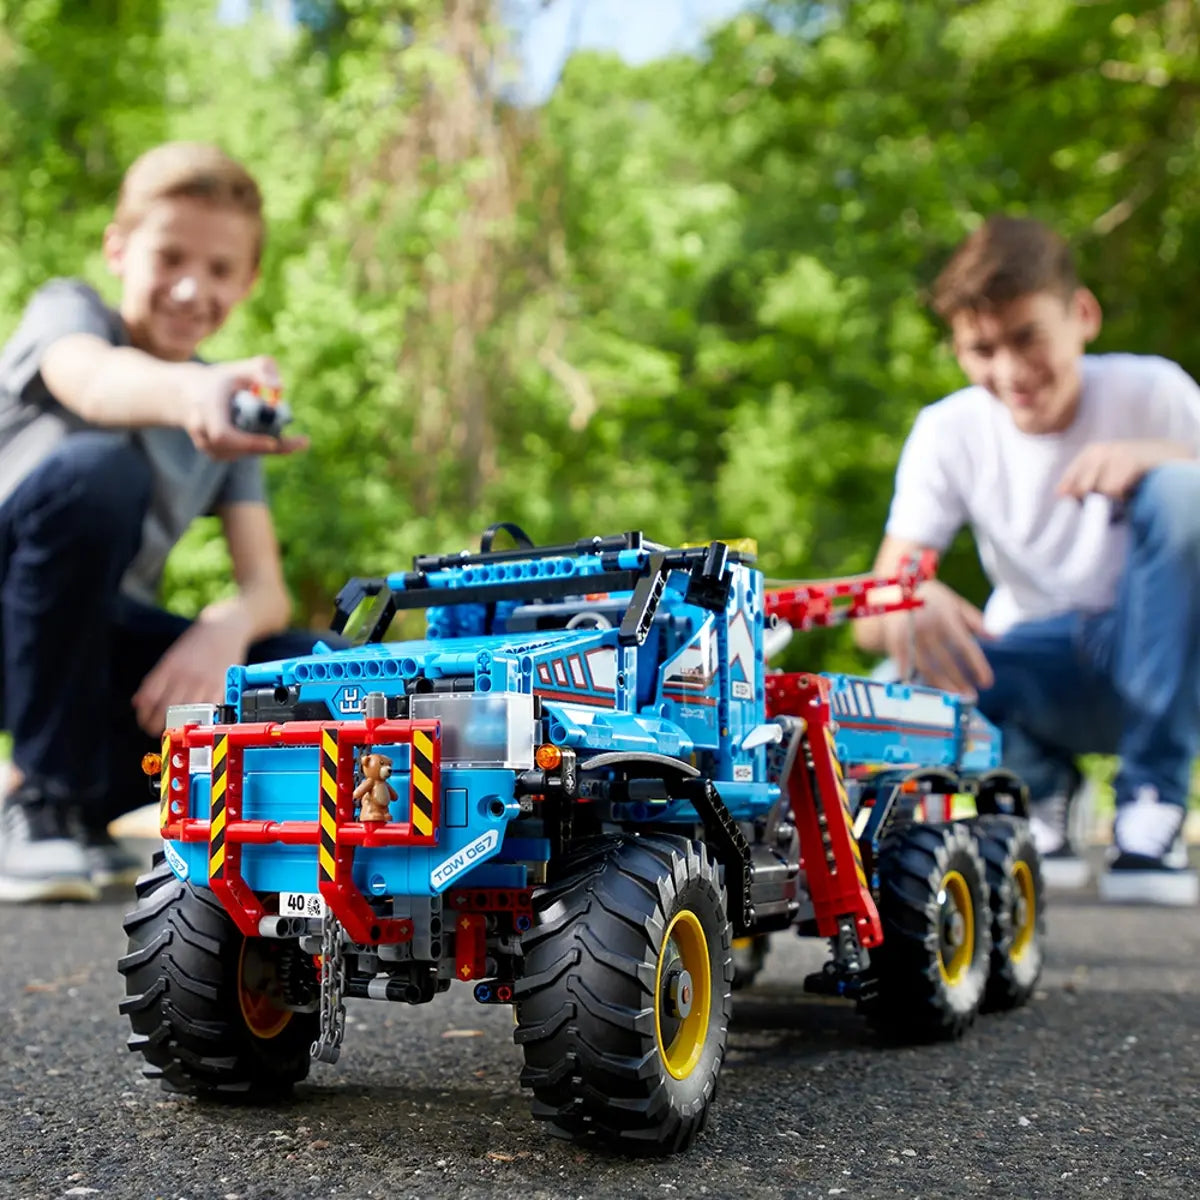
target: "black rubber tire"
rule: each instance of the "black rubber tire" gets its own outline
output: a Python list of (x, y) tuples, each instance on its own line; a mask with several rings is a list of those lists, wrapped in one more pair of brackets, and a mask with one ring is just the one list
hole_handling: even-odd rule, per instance
[[(535, 924), (523, 939), (523, 977), (515, 983), (516, 1041), (523, 1048), (525, 1063), (520, 1082), (533, 1090), (533, 1115), (550, 1122), (556, 1134), (573, 1138), (593, 1137), (625, 1153), (660, 1156), (688, 1148), (703, 1128), (724, 1057), (732, 1002), (731, 931), (718, 867), (703, 845), (677, 836), (657, 835), (598, 838), (580, 848), (554, 882), (534, 896)], [(662, 961), (682, 945), (664, 935), (672, 928), (703, 932), (684, 961), (707, 965), (710, 1002), (706, 1022), (700, 1007), (692, 1030), (673, 1026), (663, 998)], [(666, 1058), (688, 1043), (694, 1052), (672, 1072)], [(664, 1049), (660, 1005), (669, 1041)]]
[[(991, 969), (984, 1004), (985, 1010), (998, 1011), (1019, 1007), (1030, 999), (1040, 977), (1044, 961), (1045, 895), (1039, 856), (1026, 821), (1014, 817), (980, 817), (972, 824), (984, 863), (992, 913), (992, 938)], [(1019, 939), (1023, 943), (1014, 955), (1014, 948)]]
[[(317, 1013), (292, 1012), (281, 1030), (268, 1038), (257, 1034), (249, 1027), (239, 999), (239, 974), (243, 948), (248, 942), (210, 891), (179, 880), (159, 855), (151, 872), (137, 882), (137, 905), (124, 919), (129, 951), (117, 963), (126, 981), (126, 997), (119, 1010), (129, 1017), (133, 1031), (127, 1045), (146, 1059), (145, 1075), (161, 1079), (165, 1090), (218, 1097), (267, 1097), (285, 1094), (309, 1071), (311, 1045), (318, 1032)], [(282, 945), (273, 945), (270, 953), (282, 952)]]
[[(870, 953), (877, 988), (860, 1003), (866, 1017), (888, 1037), (919, 1041), (958, 1038), (971, 1025), (983, 1001), (989, 975), (992, 921), (983, 861), (970, 829), (961, 824), (932, 825), (912, 824), (893, 833), (881, 847), (878, 860), (879, 910), (884, 936), (883, 944)], [(948, 979), (942, 938), (948, 912), (938, 900), (952, 874), (956, 874), (970, 909), (970, 931), (963, 933), (964, 964)]]
[(763, 968), (769, 948), (769, 935), (761, 934), (737, 939), (733, 942), (732, 953), (734, 970), (732, 983), (733, 991), (745, 989), (752, 986)]

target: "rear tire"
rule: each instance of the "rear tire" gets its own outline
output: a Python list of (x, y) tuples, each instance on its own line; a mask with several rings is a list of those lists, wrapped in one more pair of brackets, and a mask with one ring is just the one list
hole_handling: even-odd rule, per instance
[(316, 969), (295, 943), (244, 937), (211, 892), (180, 881), (159, 855), (151, 872), (137, 882), (138, 904), (124, 919), (129, 948), (117, 966), (126, 979), (126, 999), (119, 1005), (134, 1030), (127, 1044), (146, 1058), (145, 1075), (160, 1078), (166, 1089), (200, 1096), (281, 1095), (309, 1073), (310, 1048), (318, 1029), (317, 1013), (292, 1011), (280, 1004), (280, 990), (289, 972)]
[(996, 1011), (1019, 1007), (1030, 999), (1040, 976), (1044, 960), (1045, 906), (1044, 889), (1039, 856), (1025, 821), (999, 817), (983, 817), (974, 822), (974, 830), (985, 865), (992, 919), (992, 937), (991, 970), (983, 1007)]
[(910, 824), (886, 839), (879, 852), (879, 910), (884, 936), (883, 944), (871, 952), (877, 990), (861, 1003), (866, 1016), (887, 1035), (908, 1040), (950, 1039), (960, 1036), (973, 1021), (982, 1003), (989, 976), (992, 921), (983, 861), (969, 829), (961, 824), (935, 825)]
[(573, 855), (559, 879), (535, 896), (535, 926), (523, 939), (523, 978), (516, 983), (516, 1042), (523, 1047), (525, 1063), (520, 1082), (534, 1091), (533, 1115), (549, 1121), (558, 1134), (575, 1138), (594, 1136), (627, 1153), (659, 1155), (687, 1149), (703, 1127), (725, 1053), (732, 985), (731, 932), (717, 866), (703, 845), (680, 837), (657, 835), (599, 838)]

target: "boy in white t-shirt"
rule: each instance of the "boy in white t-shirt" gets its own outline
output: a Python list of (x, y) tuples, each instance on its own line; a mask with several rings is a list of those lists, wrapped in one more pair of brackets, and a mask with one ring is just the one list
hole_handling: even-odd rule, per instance
[(1064, 880), (1082, 866), (1068, 837), (1067, 800), (1081, 781), (1074, 759), (1083, 752), (1120, 753), (1113, 849), (1099, 888), (1107, 899), (1196, 904), (1200, 882), (1188, 865), (1182, 837), (1191, 769), (1200, 730), (1200, 388), (1178, 365), (1158, 357), (1083, 354), (1102, 324), (1099, 303), (1079, 282), (1065, 241), (1035, 220), (992, 217), (959, 247), (934, 287), (933, 306), (950, 326), (956, 356), (971, 385), (920, 412), (902, 453), (877, 571), (887, 575), (915, 550), (944, 550), (963, 524), (971, 525), (993, 591), (983, 613), (939, 581), (924, 585), (922, 610), (855, 623), (859, 644), (940, 687), (977, 697), (980, 710), (1004, 729), (1007, 763), (1030, 784), (1033, 829), (1051, 879)]

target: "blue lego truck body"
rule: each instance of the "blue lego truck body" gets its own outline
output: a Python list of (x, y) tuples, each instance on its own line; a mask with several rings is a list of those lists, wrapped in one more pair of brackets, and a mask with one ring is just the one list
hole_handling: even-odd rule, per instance
[[(354, 644), (287, 661), (229, 668), (224, 705), (179, 708), (164, 738), (160, 797), (165, 860), (159, 883), (182, 903), (221, 913), (242, 958), (231, 987), (243, 1018), (236, 1072), (269, 1059), (277, 1086), (304, 1075), (299, 1046), (321, 1061), (337, 1059), (344, 997), (427, 1002), (456, 980), (471, 984), (480, 1002), (514, 1003), (536, 1109), (566, 1131), (678, 1149), (690, 1141), (716, 1079), (739, 946), (762, 952), (767, 934), (789, 928), (831, 941), (831, 966), (808, 986), (851, 998), (876, 1014), (888, 981), (884, 937), (889, 846), (929, 856), (948, 879), (966, 879), (949, 904), (972, 917), (969, 958), (953, 938), (939, 952), (946, 993), (925, 1017), (958, 1033), (981, 1002), (995, 940), (980, 839), (951, 820), (951, 798), (972, 792), (1022, 856), (1020, 785), (1000, 771), (1000, 735), (965, 701), (930, 688), (840, 675), (784, 675), (767, 667), (763, 639), (796, 609), (768, 592), (751, 556), (723, 544), (673, 549), (627, 534), (555, 547), (531, 547), (418, 558), (411, 571), (349, 583), (339, 596), (335, 630), (356, 635)], [(654, 1017), (628, 1028), (610, 1052), (622, 1059), (657, 1047), (654, 1096), (613, 1128), (563, 1073), (595, 1039), (612, 1040), (612, 1018), (589, 1032), (554, 1012), (584, 984), (626, 1011), (640, 997)], [(559, 929), (564, 894), (608, 910), (607, 887), (616, 909), (645, 907), (646, 945), (629, 946), (624, 970), (590, 947), (597, 938), (623, 946), (630, 932), (610, 913)], [(132, 1011), (149, 993), (138, 909), (126, 963)], [(138, 1048), (184, 1090), (206, 1091), (208, 1075), (139, 1042)], [(424, 638), (383, 641), (398, 614), (424, 610)], [(1022, 893), (1026, 906), (1039, 904), (1040, 879)], [(143, 1028), (170, 1021), (151, 1004)], [(938, 845), (908, 842), (936, 826)], [(245, 1015), (265, 1004), (265, 1027)], [(667, 1105), (666, 1125), (646, 1110)]]
[[(355, 881), (363, 892), (389, 896), (442, 894), (449, 886), (521, 888), (529, 885), (528, 863), (547, 861), (550, 847), (508, 831), (521, 815), (514, 781), (534, 768), (534, 748), (543, 741), (572, 750), (583, 767), (595, 755), (657, 754), (688, 762), (702, 760), (734, 821), (752, 821), (772, 809), (781, 791), (767, 769), (768, 743), (753, 736), (767, 727), (762, 638), (765, 617), (762, 574), (733, 556), (726, 602), (718, 608), (688, 602), (689, 570), (669, 571), (644, 641), (623, 643), (619, 624), (633, 597), (633, 589), (589, 594), (606, 567), (643, 576), (659, 547), (640, 547), (605, 553), (546, 556), (530, 562), (452, 565), (426, 572), (417, 591), (404, 573), (386, 579), (388, 591), (427, 602), (449, 592), (458, 603), (428, 606), (428, 636), (421, 641), (375, 642), (295, 660), (229, 669), (226, 702), (239, 722), (317, 711), (329, 722), (361, 719), (367, 694), (407, 700), (411, 718), (439, 722), (444, 809), (435, 841), (428, 846), (364, 847), (355, 859)], [(979, 775), (999, 765), (999, 736), (992, 726), (955, 696), (910, 684), (886, 683), (839, 674), (827, 676), (842, 766), (945, 767)], [(319, 748), (266, 745), (245, 750), (241, 817), (247, 821), (297, 822), (312, 817), (318, 794)], [(269, 843), (246, 847), (242, 874), (255, 892), (315, 892), (317, 883), (314, 847)], [(570, 603), (510, 602), (489, 616), (470, 594), (511, 581), (536, 584), (538, 580), (571, 581), (585, 596)], [(688, 800), (631, 800), (613, 813), (621, 821), (695, 824), (698, 815)], [(208, 843), (174, 843), (172, 857), (193, 881), (205, 882)], [(411, 780), (411, 744), (379, 742), (372, 747), (394, 759), (392, 782), (406, 798)], [(210, 776), (199, 769), (192, 776), (188, 816), (206, 816), (210, 806)], [(408, 819), (401, 799), (394, 817)]]

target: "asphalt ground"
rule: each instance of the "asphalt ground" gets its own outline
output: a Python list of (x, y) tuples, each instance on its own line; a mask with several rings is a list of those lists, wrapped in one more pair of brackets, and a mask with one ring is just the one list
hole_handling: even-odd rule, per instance
[(960, 1043), (898, 1048), (879, 1044), (849, 1006), (805, 997), (800, 980), (823, 959), (820, 945), (779, 934), (754, 989), (738, 994), (720, 1095), (705, 1132), (689, 1153), (664, 1161), (631, 1160), (557, 1141), (528, 1116), (508, 1009), (477, 1006), (463, 985), (421, 1008), (351, 1001), (346, 1046), (337, 1066), (318, 1065), (290, 1101), (272, 1107), (216, 1106), (168, 1096), (139, 1075), (139, 1058), (125, 1051), (126, 1021), (117, 1012), (124, 895), (116, 892), (97, 905), (8, 908), (0, 929), (0, 1197), (224, 1198), (406, 1197), (712, 1197), (1169, 1197), (1187, 1200), (1200, 1196), (1200, 912), (1103, 906), (1094, 896), (1051, 897), (1046, 973), (1031, 1006), (1013, 1013), (983, 1017)]

